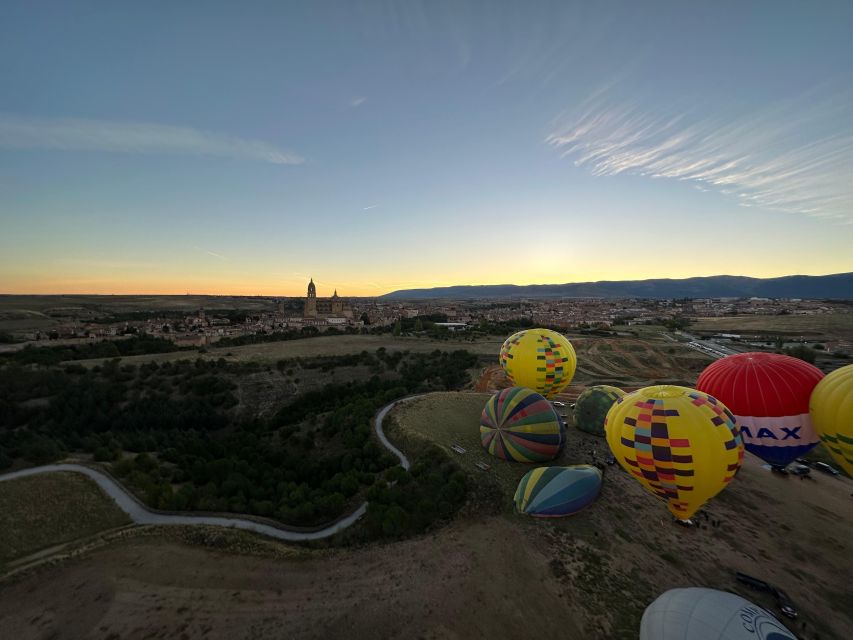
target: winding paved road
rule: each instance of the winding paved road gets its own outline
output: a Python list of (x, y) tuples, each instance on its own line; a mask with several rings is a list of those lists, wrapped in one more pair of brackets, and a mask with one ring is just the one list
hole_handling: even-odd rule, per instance
[[(333, 535), (351, 526), (366, 513), (368, 503), (364, 502), (353, 512), (329, 526), (319, 530), (309, 532), (288, 530), (259, 522), (238, 517), (193, 515), (189, 514), (174, 515), (150, 511), (110, 476), (86, 466), (71, 463), (46, 465), (0, 475), (0, 482), (50, 472), (76, 472), (90, 477), (136, 524), (149, 525), (207, 525), (227, 527), (248, 530), (285, 541), (301, 541), (322, 539)], [(408, 458), (388, 441), (383, 429), (382, 424), (388, 412), (397, 404), (420, 396), (410, 396), (393, 401), (381, 409), (374, 418), (374, 428), (381, 443), (398, 458), (402, 467), (407, 470), (411, 467)]]

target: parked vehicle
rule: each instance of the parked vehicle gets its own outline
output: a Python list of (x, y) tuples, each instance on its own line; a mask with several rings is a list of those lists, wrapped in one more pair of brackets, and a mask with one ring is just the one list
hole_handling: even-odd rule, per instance
[(798, 617), (798, 612), (790, 599), (784, 591), (773, 588), (772, 591), (777, 600), (777, 604), (783, 614), (789, 618), (794, 619)]
[(825, 473), (838, 476), (840, 473), (838, 470), (826, 463), (820, 462), (814, 463), (814, 468)]
[(811, 469), (807, 465), (801, 464), (795, 464), (791, 470), (791, 473), (798, 476), (805, 476), (810, 474)]
[(740, 582), (745, 584), (755, 589), (771, 593), (776, 599), (777, 605), (782, 613), (789, 618), (793, 619), (798, 617), (798, 612), (790, 599), (785, 592), (776, 588), (764, 581), (740, 572), (736, 572), (736, 579)]

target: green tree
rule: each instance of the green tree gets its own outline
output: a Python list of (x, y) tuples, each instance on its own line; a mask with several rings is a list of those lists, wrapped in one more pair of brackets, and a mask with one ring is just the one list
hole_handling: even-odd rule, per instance
[(393, 329), (393, 332), (392, 332), (394, 336), (400, 336), (402, 333), (401, 319), (400, 321), (399, 317), (395, 322)]
[(797, 345), (797, 346), (784, 349), (782, 353), (800, 359), (813, 365), (815, 361), (815, 354), (814, 350), (804, 345)]

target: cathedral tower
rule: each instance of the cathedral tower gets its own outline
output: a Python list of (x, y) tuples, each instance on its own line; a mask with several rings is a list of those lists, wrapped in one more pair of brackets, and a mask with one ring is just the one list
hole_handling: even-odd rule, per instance
[(307, 296), (305, 300), (303, 317), (313, 318), (317, 316), (317, 309), (316, 288), (311, 277), (307, 291)]
[(331, 300), (331, 311), (332, 315), (340, 317), (343, 312), (343, 301), (339, 297), (335, 288), (335, 290)]

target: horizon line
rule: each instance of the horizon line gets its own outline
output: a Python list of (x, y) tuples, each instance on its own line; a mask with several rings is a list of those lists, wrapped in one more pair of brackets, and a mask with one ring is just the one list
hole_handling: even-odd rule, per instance
[[(485, 287), (534, 287), (563, 286), (619, 282), (643, 282), (660, 280), (667, 281), (680, 281), (715, 278), (746, 278), (758, 280), (771, 280), (796, 277), (827, 277), (853, 274), (853, 270), (849, 271), (815, 274), (799, 273), (765, 277), (727, 274), (717, 274), (676, 278), (670, 277), (657, 277), (633, 279), (588, 280), (580, 281), (554, 282), (520, 284), (510, 283), (437, 285), (390, 290), (383, 293), (360, 295), (356, 294), (338, 296), (345, 298), (377, 298), (401, 291), (428, 290), (466, 287), (470, 288)], [(291, 295), (280, 293), (263, 293), (259, 292), (254, 294), (194, 292), (176, 293), (154, 292), (150, 291), (133, 293), (116, 291), (104, 293), (77, 291), (75, 292), (0, 292), (0, 296), (159, 296), (182, 297), (190, 296), (223, 297), (301, 298), (305, 295)]]

